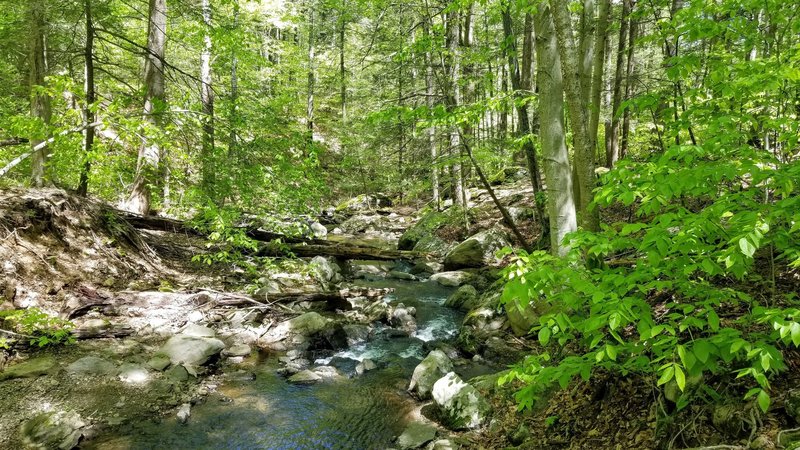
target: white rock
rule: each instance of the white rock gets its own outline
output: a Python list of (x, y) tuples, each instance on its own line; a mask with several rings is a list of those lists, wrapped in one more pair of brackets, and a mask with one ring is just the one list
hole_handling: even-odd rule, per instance
[(191, 405), (188, 403), (183, 403), (180, 407), (177, 413), (177, 418), (180, 423), (186, 423), (191, 415)]

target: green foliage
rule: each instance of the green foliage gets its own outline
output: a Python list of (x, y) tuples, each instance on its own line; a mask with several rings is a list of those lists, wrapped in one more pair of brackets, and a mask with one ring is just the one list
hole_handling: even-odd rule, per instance
[[(565, 386), (577, 375), (586, 380), (599, 368), (624, 374), (635, 373), (653, 376), (659, 386), (674, 380), (683, 392), (688, 378), (708, 374), (749, 378), (758, 386), (746, 394), (766, 410), (769, 404), (769, 375), (785, 369), (782, 349), (800, 346), (800, 312), (796, 295), (774, 293), (774, 284), (757, 274), (756, 258), (762, 259), (759, 265), (798, 264), (800, 198), (793, 180), (800, 179), (800, 163), (779, 164), (768, 154), (744, 147), (729, 151), (692, 146), (677, 146), (645, 163), (624, 163), (606, 175), (595, 199), (599, 205), (621, 204), (634, 208), (637, 222), (606, 225), (600, 233), (577, 232), (568, 237), (574, 250), (565, 260), (540, 252), (521, 254), (508, 270), (504, 301), (515, 299), (548, 305), (536, 330), (540, 343), (549, 350), (566, 346), (578, 349), (574, 355), (554, 357), (551, 351), (530, 358), (511, 375), (530, 383), (520, 394), (521, 405), (529, 407), (540, 391), (555, 383)], [(621, 263), (594, 268), (583, 263), (585, 256), (594, 261), (614, 261), (627, 256)], [(752, 295), (767, 292), (760, 300)]]
[[(67, 345), (75, 342), (75, 339), (71, 332), (74, 328), (74, 323), (48, 314), (37, 308), (29, 308), (22, 310), (4, 311), (0, 313), (0, 318), (4, 322), (12, 327), (16, 332), (29, 337), (31, 345), (42, 347), (53, 345)], [(4, 338), (0, 344), (0, 348), (7, 347), (8, 342)]]
[(247, 229), (241, 226), (241, 213), (237, 210), (229, 208), (219, 208), (210, 206), (203, 209), (191, 222), (192, 226), (209, 237), (206, 246), (209, 250), (207, 253), (196, 255), (191, 260), (209, 265), (216, 263), (229, 264), (240, 264), (244, 261), (246, 253), (254, 253), (258, 248), (258, 242), (247, 235)]

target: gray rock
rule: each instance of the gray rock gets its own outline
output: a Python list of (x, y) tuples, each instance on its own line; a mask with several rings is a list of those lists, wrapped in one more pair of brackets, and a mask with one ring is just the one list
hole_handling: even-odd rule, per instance
[(428, 445), (428, 450), (457, 450), (459, 447), (459, 445), (449, 439), (440, 439)]
[(434, 281), (444, 286), (453, 287), (457, 287), (466, 283), (473, 278), (473, 275), (467, 272), (459, 271), (450, 271), (444, 272), (437, 273), (431, 276), (430, 280)]
[(156, 355), (148, 361), (147, 365), (154, 370), (159, 371), (164, 371), (171, 363), (170, 358), (165, 355), (157, 355)]
[(180, 423), (185, 424), (190, 417), (191, 413), (191, 404), (187, 403), (183, 403), (180, 407), (177, 413), (177, 418)]
[(411, 334), (417, 330), (417, 325), (415, 317), (416, 311), (413, 307), (405, 307), (401, 304), (394, 309), (389, 317), (389, 323), (394, 327), (399, 328), (408, 333)]
[(472, 236), (448, 252), (444, 261), (444, 266), (446, 270), (453, 270), (474, 267), (482, 267), (496, 261), (495, 253), (499, 250), (505, 247), (510, 247), (510, 243), (504, 233), (496, 230), (485, 230)]
[(324, 379), (320, 375), (310, 370), (303, 370), (293, 375), (288, 378), (288, 382), (295, 384), (313, 384)]
[(216, 338), (192, 336), (180, 334), (170, 338), (158, 352), (169, 357), (172, 364), (177, 365), (184, 364), (194, 366), (200, 366), (208, 362), (225, 348), (225, 344)]
[(427, 399), (431, 397), (433, 387), (436, 381), (449, 372), (453, 370), (453, 364), (449, 357), (443, 352), (439, 350), (435, 350), (430, 352), (414, 370), (408, 390), (411, 392), (416, 392), (420, 399)]
[(529, 303), (524, 303), (516, 299), (505, 304), (505, 309), (508, 320), (515, 335), (522, 336), (528, 334), (533, 327), (539, 324), (539, 314), (533, 306)]
[(182, 335), (196, 337), (207, 337), (212, 338), (216, 336), (216, 332), (212, 329), (207, 327), (195, 324), (190, 324), (185, 327), (181, 333)]
[(328, 233), (327, 228), (318, 222), (314, 222), (310, 224), (310, 228), (312, 233), (314, 237), (319, 238), (325, 237)]
[(319, 281), (324, 284), (329, 284), (327, 283), (335, 284), (342, 281), (341, 268), (334, 262), (332, 260), (322, 256), (316, 256), (311, 260), (310, 264), (313, 269), (316, 276)]
[(388, 273), (388, 278), (396, 279), (401, 280), (414, 281), (417, 279), (413, 274), (396, 270), (393, 270)]
[(300, 336), (310, 336), (323, 330), (329, 321), (316, 312), (309, 312), (289, 320), (282, 322), (274, 327), (262, 338), (262, 342), (267, 345), (277, 342), (283, 341), (293, 335)]
[(49, 356), (45, 356), (32, 359), (6, 368), (6, 370), (0, 373), (0, 381), (18, 378), (34, 378), (49, 373), (56, 363), (55, 359)]
[(365, 359), (358, 363), (355, 370), (357, 375), (362, 375), (366, 372), (377, 368), (377, 366), (373, 360), (369, 359)]
[(116, 366), (114, 363), (105, 359), (93, 356), (88, 356), (81, 358), (67, 366), (67, 372), (71, 374), (82, 375), (89, 375), (100, 376), (113, 374), (117, 371)]
[(111, 324), (108, 320), (96, 318), (85, 320), (76, 331), (82, 336), (88, 338), (97, 336), (101, 334), (105, 331), (111, 328)]
[(444, 425), (453, 430), (475, 429), (481, 426), (487, 419), (490, 409), (488, 402), (474, 387), (462, 381), (454, 372), (450, 372), (435, 383), (433, 387), (432, 394), (435, 403), (439, 408), (441, 417)]
[(417, 422), (411, 422), (406, 428), (401, 435), (397, 438), (396, 443), (399, 449), (402, 450), (417, 449), (430, 442), (436, 437), (437, 429), (435, 426), (429, 424)]
[(459, 309), (465, 311), (469, 311), (477, 306), (479, 299), (477, 290), (472, 286), (467, 284), (459, 287), (446, 301), (444, 305), (455, 309)]
[(28, 448), (43, 449), (58, 449), (67, 450), (76, 447), (83, 434), (83, 429), (87, 425), (78, 413), (71, 411), (58, 411), (38, 414), (23, 424), (21, 431), (23, 441)]
[(427, 274), (431, 274), (439, 272), (443, 270), (443, 264), (436, 262), (421, 261), (416, 263), (414, 267), (411, 268), (411, 273), (415, 275)]
[(320, 366), (313, 369), (313, 373), (317, 375), (322, 379), (337, 379), (342, 378), (342, 374), (334, 367), (330, 366)]
[(359, 343), (367, 341), (370, 337), (372, 330), (369, 325), (357, 324), (346, 324), (342, 327), (347, 337), (347, 341), (349, 346), (355, 345)]
[(222, 353), (226, 356), (232, 357), (247, 356), (251, 354), (252, 350), (250, 346), (246, 344), (237, 344), (225, 349)]
[(184, 382), (189, 380), (189, 374), (185, 367), (180, 365), (176, 365), (166, 371), (164, 375), (166, 379), (172, 382), (179, 383)]

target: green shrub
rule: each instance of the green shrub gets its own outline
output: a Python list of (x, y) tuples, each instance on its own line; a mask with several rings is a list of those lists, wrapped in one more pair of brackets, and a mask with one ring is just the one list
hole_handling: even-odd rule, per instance
[[(37, 308), (28, 308), (30, 309), (7, 311), (0, 312), (0, 319), (17, 333), (24, 335), (30, 339), (30, 344), (40, 347), (44, 347), (50, 345), (64, 345), (74, 343), (75, 339), (71, 332), (75, 328), (72, 322), (47, 314)], [(9, 341), (5, 339), (0, 339), (0, 348), (8, 348)]]

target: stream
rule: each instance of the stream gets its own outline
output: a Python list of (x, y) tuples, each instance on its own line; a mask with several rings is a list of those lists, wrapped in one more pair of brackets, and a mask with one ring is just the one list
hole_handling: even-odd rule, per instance
[[(293, 385), (275, 371), (281, 367), (278, 354), (261, 354), (247, 370), (255, 374), (255, 380), (228, 378), (202, 403), (193, 406), (188, 424), (180, 424), (174, 416), (130, 424), (115, 430), (113, 436), (99, 436), (85, 443), (83, 448), (100, 449), (153, 449), (157, 448), (186, 449), (234, 449), (255, 448), (278, 449), (383, 449), (391, 446), (392, 440), (401, 433), (414, 414), (417, 404), (405, 391), (414, 368), (435, 344), (455, 337), (464, 313), (445, 307), (443, 303), (454, 290), (430, 281), (358, 280), (359, 285), (380, 288), (393, 288), (394, 292), (384, 298), (385, 302), (415, 307), (418, 330), (411, 336), (399, 336), (390, 329), (377, 327), (374, 338), (315, 361), (315, 365), (332, 365), (346, 375), (346, 379), (307, 385)], [(356, 377), (355, 368), (358, 362), (367, 358), (375, 362), (378, 368)], [(455, 369), (467, 379), (485, 371), (469, 362)]]

